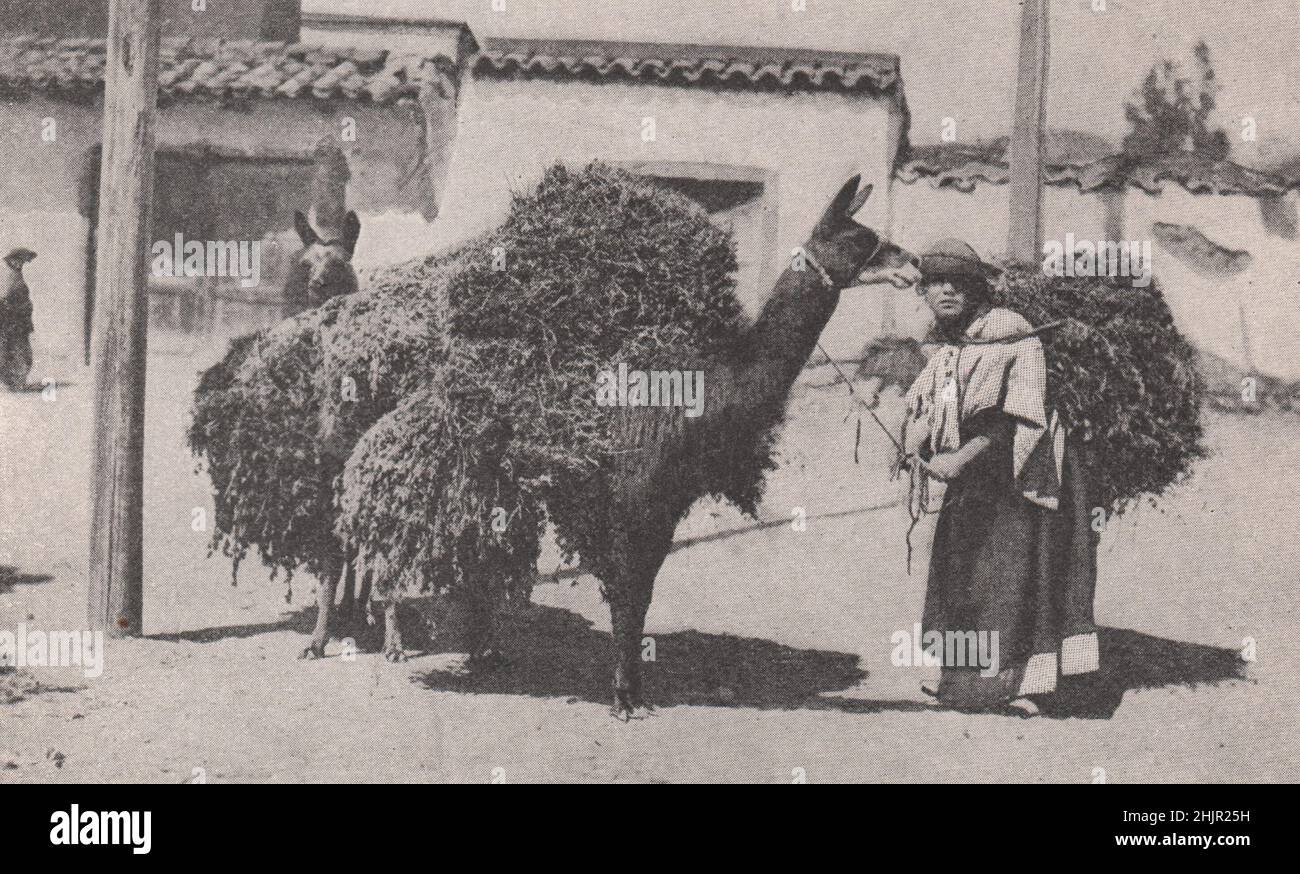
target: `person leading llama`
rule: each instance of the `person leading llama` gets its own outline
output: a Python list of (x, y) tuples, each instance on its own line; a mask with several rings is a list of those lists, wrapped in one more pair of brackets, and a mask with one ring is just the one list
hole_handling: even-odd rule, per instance
[[(1042, 344), (1031, 324), (1019, 313), (993, 305), (991, 282), (1001, 273), (962, 241), (939, 240), (921, 258), (919, 291), (934, 313), (937, 348), (907, 394), (908, 415), (904, 433), (904, 450), (920, 458), (919, 472), (947, 484), (933, 540), (922, 625), (925, 641), (942, 648), (939, 686), (922, 689), (949, 707), (982, 710), (1010, 707), (1030, 715), (1038, 712), (1039, 697), (1056, 691), (1059, 677), (1093, 672), (1099, 668), (1098, 641), (1093, 616), (1096, 569), (1096, 536), (1091, 528), (1090, 467), (1047, 401), (1047, 368)], [(978, 660), (961, 645), (981, 634), (997, 660)]]

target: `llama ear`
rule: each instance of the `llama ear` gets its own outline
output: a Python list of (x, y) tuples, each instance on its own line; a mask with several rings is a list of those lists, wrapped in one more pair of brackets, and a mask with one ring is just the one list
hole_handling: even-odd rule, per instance
[(356, 244), (359, 238), (361, 231), (361, 223), (356, 211), (349, 211), (345, 217), (343, 233), (342, 243), (350, 258), (354, 252)]
[(295, 211), (294, 216), (295, 229), (303, 244), (309, 247), (320, 241), (319, 237), (304, 214), (300, 211)]
[(873, 185), (868, 184), (854, 197), (847, 209), (847, 214), (851, 217), (855, 215), (867, 201), (873, 192)]
[(855, 175), (845, 183), (827, 208), (821, 219), (821, 224), (831, 226), (844, 220), (850, 215), (848, 208), (855, 198), (861, 179), (860, 175)]

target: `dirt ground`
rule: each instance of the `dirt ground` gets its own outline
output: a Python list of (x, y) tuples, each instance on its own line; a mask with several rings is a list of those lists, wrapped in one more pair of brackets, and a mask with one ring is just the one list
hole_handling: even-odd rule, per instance
[[(286, 586), (250, 559), (233, 587), (228, 559), (207, 556), (208, 532), (191, 530), (196, 507), (212, 512), (209, 494), (182, 442), (196, 360), (158, 355), (151, 361), (147, 441), (146, 638), (109, 642), (102, 676), (88, 680), (78, 668), (36, 669), (29, 678), (0, 677), (14, 701), (0, 704), (0, 783), (31, 781), (591, 781), (900, 781), (1156, 782), (1297, 780), (1300, 652), (1295, 635), (1300, 552), (1294, 525), (1298, 418), (1206, 414), (1213, 454), (1177, 492), (1110, 525), (1103, 538), (1096, 618), (1102, 626), (1102, 674), (1080, 687), (1073, 718), (972, 715), (933, 708), (918, 691), (932, 669), (891, 666), (891, 636), (920, 619), (930, 527), (918, 529), (914, 572), (905, 570), (903, 492), (887, 478), (888, 443), (865, 421), (860, 466), (853, 463), (854, 418), (842, 387), (826, 388), (830, 373), (809, 370), (797, 388), (760, 523), (702, 502), (678, 531), (678, 545), (660, 575), (648, 625), (657, 658), (646, 667), (651, 716), (625, 724), (608, 715), (611, 651), (607, 617), (595, 580), (546, 558), (530, 612), (510, 619), (503, 637), (509, 666), (468, 674), (453, 639), (440, 639), (397, 666), (370, 652), (312, 662), (296, 660), (314, 617), (312, 580), (298, 577), (286, 604)], [(85, 621), (89, 384), (83, 369), (50, 400), (37, 392), (0, 398), (0, 628), (79, 629)], [(896, 397), (881, 405), (888, 422), (901, 415)], [(1256, 641), (1256, 662), (1238, 656), (1247, 638)], [(807, 513), (806, 531), (790, 525), (797, 507)]]

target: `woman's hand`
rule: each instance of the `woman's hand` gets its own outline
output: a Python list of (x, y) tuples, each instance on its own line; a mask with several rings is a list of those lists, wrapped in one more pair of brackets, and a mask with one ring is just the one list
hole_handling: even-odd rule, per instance
[(965, 465), (965, 461), (959, 451), (937, 453), (929, 461), (924, 463), (924, 469), (937, 479), (947, 482), (959, 477)]
[(888, 283), (899, 289), (914, 287), (920, 281), (921, 277), (919, 270), (911, 263), (885, 267), (869, 267), (860, 272), (855, 281), (855, 286), (862, 286), (880, 283)]
[(998, 438), (993, 434), (978, 434), (962, 445), (960, 449), (938, 453), (926, 463), (926, 468), (936, 478), (946, 482), (958, 478), (966, 467), (995, 445)]

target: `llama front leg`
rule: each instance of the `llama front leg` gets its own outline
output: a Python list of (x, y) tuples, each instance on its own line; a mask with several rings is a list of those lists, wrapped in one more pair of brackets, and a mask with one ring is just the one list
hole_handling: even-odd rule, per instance
[(348, 634), (355, 626), (359, 605), (356, 597), (356, 579), (355, 562), (350, 556), (345, 562), (343, 572), (343, 591), (339, 608), (339, 616), (340, 626)]
[(343, 563), (339, 561), (331, 561), (325, 569), (318, 584), (318, 614), (310, 645), (302, 653), (300, 658), (311, 659), (324, 658), (326, 644), (329, 638), (329, 629), (337, 586), (343, 571)]
[(382, 652), (385, 660), (394, 663), (406, 660), (398, 616), (397, 601), (391, 600), (385, 605), (385, 638)]
[(357, 640), (370, 639), (371, 628), (375, 625), (371, 602), (372, 574), (363, 568), (359, 574), (360, 578), (357, 596), (357, 611), (355, 615), (353, 626), (353, 635)]
[(641, 647), (645, 618), (650, 599), (650, 591), (637, 591), (638, 586), (625, 584), (610, 592), (611, 621), (616, 654), (614, 681), (614, 703), (611, 711), (616, 717), (626, 720), (634, 716), (638, 708), (642, 707)]
[(466, 627), (470, 664), (479, 669), (490, 669), (503, 666), (508, 662), (497, 646), (497, 625), (506, 606), (504, 592), (476, 590), (466, 595)]
[(669, 517), (637, 529), (627, 526), (623, 530), (636, 530), (635, 535), (624, 541), (623, 558), (623, 571), (607, 589), (610, 602), (612, 628), (616, 652), (613, 714), (625, 720), (645, 706), (642, 699), (641, 652), (645, 621), (652, 598), (655, 580), (670, 548), (675, 525)]

